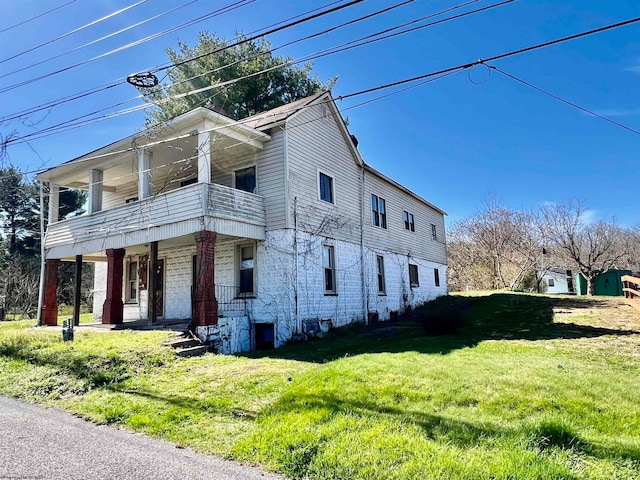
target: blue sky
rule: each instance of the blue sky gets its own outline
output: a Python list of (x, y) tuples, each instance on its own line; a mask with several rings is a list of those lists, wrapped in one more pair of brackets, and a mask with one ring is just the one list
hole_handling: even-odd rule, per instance
[[(534, 209), (545, 202), (561, 202), (575, 197), (584, 199), (594, 218), (615, 217), (623, 226), (638, 223), (637, 212), (625, 206), (629, 194), (637, 191), (639, 136), (581, 112), (493, 72), (487, 81), (484, 67), (476, 67), (469, 75), (467, 71), (355, 108), (348, 108), (391, 91), (375, 93), (338, 102), (349, 122), (365, 161), (449, 212), (449, 223), (473, 214), (489, 192), (515, 208)], [(640, 15), (640, 2), (617, 0), (530, 1), (520, 0), (506, 6), (317, 60), (314, 70), (322, 81), (338, 75), (334, 97), (487, 57)], [(496, 66), (537, 86), (636, 129), (640, 127), (640, 23), (495, 62)], [(202, 29), (231, 39), (236, 31), (251, 32), (330, 1), (303, 2), (299, 0), (257, 0), (242, 8), (82, 66), (0, 94), (0, 117), (104, 84), (166, 62), (165, 48), (176, 46), (179, 39), (193, 45)], [(0, 64), (0, 89), (88, 59), (215, 10), (232, 2), (199, 0), (174, 13), (72, 53), (18, 73), (11, 73), (183, 4), (189, 1), (149, 0), (124, 13), (41, 48)], [(142, 129), (145, 112), (136, 112), (8, 148), (11, 162), (27, 171), (57, 164)], [(77, 0), (67, 6), (24, 25), (0, 33), (0, 61), (132, 4), (135, 0)], [(294, 59), (459, 4), (461, 0), (418, 0), (384, 15), (278, 51)], [(14, 130), (23, 135), (137, 96), (136, 90), (124, 83), (107, 91), (36, 114), (24, 121), (0, 124), (3, 136)], [(358, 5), (268, 37), (274, 47), (399, 2), (391, 0), (366, 0)], [(71, 0), (4, 0), (0, 30)], [(467, 10), (494, 3), (483, 0), (469, 6)], [(136, 100), (112, 111), (142, 103)]]

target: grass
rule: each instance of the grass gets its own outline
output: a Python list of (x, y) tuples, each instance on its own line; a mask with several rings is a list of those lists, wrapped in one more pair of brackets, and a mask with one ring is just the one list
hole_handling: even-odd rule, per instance
[(640, 479), (640, 315), (616, 298), (594, 299), (503, 293), (443, 297), (405, 319), (368, 328), (354, 327), (335, 331), (326, 338), (266, 352), (235, 356), (208, 355), (191, 359), (179, 359), (171, 349), (160, 346), (168, 334), (160, 332), (77, 332), (74, 343), (61, 343), (58, 333), (28, 328), (33, 322), (5, 322), (0, 325), (0, 393), (63, 408), (96, 422), (119, 425), (211, 453), (261, 465), (294, 478), (351, 479)]

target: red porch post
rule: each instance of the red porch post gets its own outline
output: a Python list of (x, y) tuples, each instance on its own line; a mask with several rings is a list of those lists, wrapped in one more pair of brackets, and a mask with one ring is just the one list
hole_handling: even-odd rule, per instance
[(57, 325), (58, 307), (57, 302), (58, 268), (60, 264), (60, 259), (49, 259), (45, 261), (44, 295), (41, 316), (42, 324), (45, 325), (53, 326)]
[(195, 238), (197, 246), (196, 265), (196, 278), (194, 323), (199, 326), (212, 325), (216, 325), (218, 321), (218, 309), (217, 300), (215, 294), (215, 262), (214, 258), (215, 250), (215, 244), (217, 236), (216, 232), (208, 231), (201, 231), (195, 234)]
[(125, 249), (106, 249), (107, 261), (107, 278), (106, 299), (103, 306), (102, 324), (121, 324), (123, 321), (123, 303), (122, 298), (123, 276), (123, 261)]

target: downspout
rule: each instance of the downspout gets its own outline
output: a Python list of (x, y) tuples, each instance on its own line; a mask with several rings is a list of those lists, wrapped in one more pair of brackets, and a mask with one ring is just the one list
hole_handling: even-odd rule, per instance
[(362, 293), (363, 301), (363, 317), (365, 324), (369, 324), (368, 317), (368, 302), (369, 302), (366, 278), (365, 252), (364, 239), (364, 205), (365, 183), (365, 167), (363, 162), (362, 167), (361, 191), (360, 218), (360, 228), (361, 272)]
[(37, 326), (42, 326), (42, 311), (44, 292), (45, 261), (45, 238), (44, 215), (44, 182), (40, 180), (40, 196), (39, 200), (40, 204), (40, 231), (41, 253), (41, 264), (40, 275), (39, 290), (37, 314)]
[(294, 207), (293, 211), (294, 225), (294, 281), (295, 317), (296, 327), (296, 333), (298, 334), (302, 333), (302, 330), (300, 322), (299, 306), (298, 287), (299, 270), (298, 255), (298, 237), (297, 214), (297, 197), (294, 197)]

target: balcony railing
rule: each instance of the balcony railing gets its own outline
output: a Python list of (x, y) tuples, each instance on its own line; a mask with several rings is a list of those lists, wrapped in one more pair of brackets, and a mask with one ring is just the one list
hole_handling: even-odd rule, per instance
[(48, 259), (99, 252), (109, 248), (122, 248), (191, 234), (201, 230), (212, 230), (222, 234), (244, 238), (263, 239), (265, 222), (264, 197), (217, 184), (197, 183), (146, 199), (122, 205), (106, 210), (64, 220), (49, 225), (45, 239), (45, 245)]

